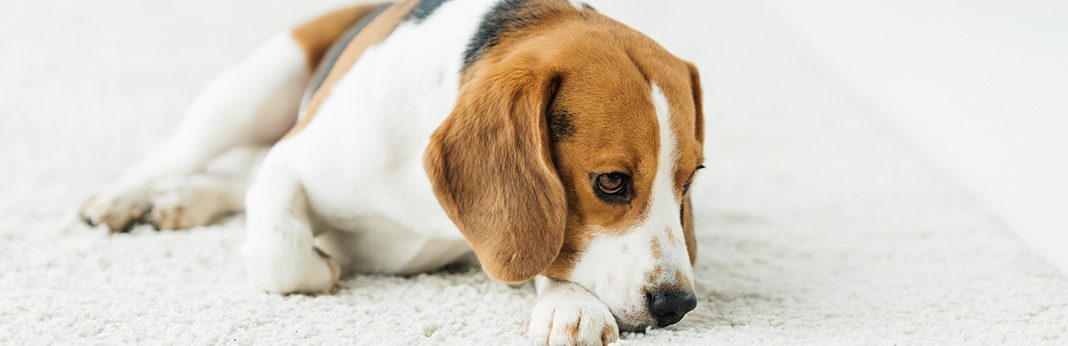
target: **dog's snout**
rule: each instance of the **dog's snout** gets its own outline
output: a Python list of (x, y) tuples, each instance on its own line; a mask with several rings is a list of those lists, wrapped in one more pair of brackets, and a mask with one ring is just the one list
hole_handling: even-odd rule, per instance
[(673, 291), (658, 291), (647, 294), (648, 305), (650, 314), (654, 317), (659, 327), (664, 327), (676, 323), (682, 319), (684, 315), (696, 307), (696, 296), (692, 293), (685, 293)]

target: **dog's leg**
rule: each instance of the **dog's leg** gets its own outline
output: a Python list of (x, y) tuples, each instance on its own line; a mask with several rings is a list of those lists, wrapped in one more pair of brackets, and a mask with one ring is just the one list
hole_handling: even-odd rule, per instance
[(534, 281), (537, 294), (537, 300), (532, 311), (528, 327), (529, 334), (537, 345), (607, 345), (618, 340), (619, 330), (611, 311), (595, 296), (583, 287), (570, 282), (553, 280), (539, 275)]
[(243, 206), (243, 198), (246, 186), (243, 179), (210, 174), (195, 174), (188, 176), (174, 177), (161, 179), (154, 186), (149, 194), (151, 209), (145, 216), (145, 221), (159, 229), (172, 230), (189, 228), (208, 224), (221, 216), (241, 211)]
[(200, 172), (185, 176), (161, 178), (153, 183), (149, 193), (151, 209), (144, 217), (145, 221), (159, 229), (184, 229), (208, 224), (222, 216), (242, 211), (244, 194), (248, 187), (250, 172), (254, 172), (266, 152), (266, 148), (241, 148), (233, 150), (215, 159)]
[(245, 260), (250, 283), (253, 287), (277, 294), (329, 292), (340, 276), (340, 268), (337, 263), (314, 245), (314, 235), (309, 215), (307, 198), (299, 180), (288, 165), (279, 160), (279, 152), (271, 151), (246, 195), (246, 238), (241, 250)]
[[(142, 218), (152, 207), (151, 188), (158, 180), (168, 177), (183, 177), (197, 172), (209, 161), (222, 153), (239, 146), (266, 146), (278, 140), (294, 124), (301, 96), (310, 74), (304, 51), (287, 31), (269, 39), (242, 61), (223, 72), (200, 93), (183, 118), (174, 134), (153, 154), (133, 168), (116, 183), (87, 200), (81, 209), (81, 217), (91, 225), (104, 224), (112, 231), (123, 231)], [(209, 185), (199, 184), (200, 187), (211, 189)], [(226, 189), (223, 183), (219, 188)]]

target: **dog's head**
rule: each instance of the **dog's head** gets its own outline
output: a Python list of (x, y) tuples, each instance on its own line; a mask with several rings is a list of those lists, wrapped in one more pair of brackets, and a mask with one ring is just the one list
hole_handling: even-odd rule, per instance
[(631, 330), (674, 323), (695, 306), (692, 264), (696, 253), (688, 189), (703, 160), (703, 121), (699, 78), (695, 66), (677, 58), (646, 37), (618, 23), (595, 14), (577, 13), (570, 20), (557, 18), (505, 34), (476, 61), (466, 67), (455, 109), (432, 137), (425, 159), (426, 170), (442, 207), (463, 232), (489, 275), (504, 282), (521, 282), (538, 275), (578, 283), (592, 292), (608, 306), (622, 329)]

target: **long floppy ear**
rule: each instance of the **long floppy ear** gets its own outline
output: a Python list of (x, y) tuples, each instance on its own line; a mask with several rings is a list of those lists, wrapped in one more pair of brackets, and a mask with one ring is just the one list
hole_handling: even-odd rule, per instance
[(695, 134), (697, 139), (700, 144), (704, 145), (704, 123), (703, 100), (703, 93), (701, 85), (699, 72), (694, 64), (687, 62), (690, 76), (692, 92), (695, 110)]
[(697, 246), (693, 220), (693, 215), (691, 197), (688, 195), (683, 197), (683, 203), (681, 209), (681, 216), (685, 241), (687, 247), (689, 258), (691, 265), (696, 264), (697, 254)]
[[(699, 143), (703, 146), (704, 142), (703, 94), (701, 86), (699, 72), (694, 64), (687, 62), (691, 81), (692, 95), (694, 101), (695, 117), (695, 135)], [(697, 245), (693, 220), (693, 210), (690, 196), (688, 194), (684, 199), (681, 213), (685, 240), (691, 264), (695, 264), (697, 257)]]
[(471, 71), (470, 79), (463, 84), (454, 110), (433, 135), (424, 157), (424, 166), (439, 202), (467, 239), (488, 275), (498, 280), (512, 283), (526, 281), (545, 270), (557, 256), (562, 246), (566, 219), (566, 199), (564, 189), (553, 164), (547, 127), (546, 110), (559, 84), (558, 78), (540, 75), (526, 68), (503, 68)]

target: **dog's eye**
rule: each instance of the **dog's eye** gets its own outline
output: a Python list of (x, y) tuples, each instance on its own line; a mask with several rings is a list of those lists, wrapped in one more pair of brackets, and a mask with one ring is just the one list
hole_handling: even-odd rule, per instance
[(599, 174), (594, 177), (593, 185), (598, 197), (607, 202), (614, 203), (624, 203), (630, 201), (629, 184), (629, 176), (623, 173), (614, 172), (614, 173)]
[(610, 174), (603, 174), (598, 176), (597, 181), (598, 188), (602, 193), (609, 194), (617, 194), (623, 190), (625, 181), (625, 176), (617, 173)]

